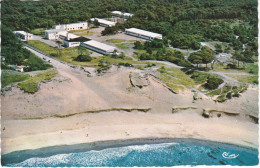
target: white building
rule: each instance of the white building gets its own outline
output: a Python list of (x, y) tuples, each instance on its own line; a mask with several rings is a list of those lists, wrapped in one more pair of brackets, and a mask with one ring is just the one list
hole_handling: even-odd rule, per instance
[(95, 21), (93, 20), (97, 20), (100, 24), (100, 26), (107, 27), (115, 26), (116, 22), (114, 22), (102, 19), (96, 18), (91, 18), (92, 23)]
[(114, 16), (118, 17), (129, 18), (133, 16), (134, 15), (130, 13), (126, 13), (119, 11), (113, 11), (110, 13)]
[(91, 40), (81, 43), (81, 46), (85, 47), (96, 52), (106, 55), (111, 55), (116, 49), (115, 47), (108, 45), (94, 40)]
[(64, 29), (51, 29), (49, 30), (45, 30), (45, 37), (50, 40), (59, 40), (57, 39), (61, 36), (60, 35), (66, 36), (67, 35), (67, 31)]
[(33, 34), (27, 33), (29, 32), (21, 31), (14, 31), (14, 35), (15, 33), (16, 35), (20, 40), (25, 41), (32, 40), (33, 38)]
[(148, 40), (150, 40), (150, 41), (156, 38), (158, 39), (162, 39), (162, 34), (155, 33), (148, 31), (143, 30), (135, 28), (128, 28), (130, 29), (125, 29), (125, 33), (129, 35), (130, 35), (141, 38)]
[(53, 28), (54, 29), (64, 29), (68, 31), (71, 30), (78, 30), (87, 29), (88, 27), (88, 23), (86, 22), (81, 22), (77, 23), (65, 24), (58, 25), (54, 25)]

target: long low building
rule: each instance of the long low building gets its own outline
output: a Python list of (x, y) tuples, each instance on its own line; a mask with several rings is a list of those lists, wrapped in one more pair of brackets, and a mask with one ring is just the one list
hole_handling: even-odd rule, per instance
[(49, 30), (45, 30), (45, 37), (50, 40), (59, 40), (57, 39), (61, 36), (60, 35), (66, 36), (66, 35), (68, 32), (64, 29), (51, 29)]
[(99, 22), (100, 26), (106, 27), (110, 27), (115, 26), (116, 22), (114, 22), (102, 19), (96, 18), (92, 18), (91, 21), (92, 23), (96, 20)]
[(53, 29), (64, 29), (68, 31), (71, 30), (78, 30), (87, 29), (88, 27), (88, 23), (86, 22), (81, 22), (77, 23), (63, 24), (57, 25), (55, 25), (54, 24)]
[(91, 40), (81, 43), (81, 46), (85, 47), (91, 50), (105, 55), (109, 55), (113, 54), (113, 53), (116, 49), (115, 47), (108, 45), (94, 40)]
[(162, 34), (160, 34), (152, 32), (139, 29), (135, 28), (128, 28), (130, 29), (125, 29), (125, 33), (129, 35), (130, 35), (141, 38), (148, 40), (150, 40), (150, 41), (156, 38), (158, 39), (162, 39)]
[(15, 33), (16, 35), (20, 40), (25, 41), (32, 40), (33, 38), (33, 34), (28, 33), (24, 31), (14, 31), (14, 35)]

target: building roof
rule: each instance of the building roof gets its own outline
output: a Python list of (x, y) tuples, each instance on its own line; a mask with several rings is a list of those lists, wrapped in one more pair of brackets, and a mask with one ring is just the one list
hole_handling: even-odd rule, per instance
[(58, 32), (67, 31), (64, 29), (48, 29), (50, 30), (45, 30), (45, 32), (53, 33)]
[(91, 21), (94, 21), (96, 19), (99, 23), (108, 25), (113, 26), (117, 23), (115, 22), (114, 22), (102, 19), (96, 18), (92, 18)]
[(16, 33), (24, 35), (31, 35), (32, 37), (33, 34), (23, 31), (14, 31), (14, 33)]
[(121, 15), (123, 13), (120, 11), (113, 11), (110, 13)]
[(128, 28), (130, 29), (125, 29), (126, 31), (134, 33), (139, 34), (146, 36), (155, 38), (162, 37), (162, 34), (160, 34), (152, 32), (139, 29), (135, 28)]
[(105, 44), (94, 40), (90, 40), (86, 42), (83, 43), (85, 44), (99, 49), (107, 52), (113, 52), (116, 48), (112, 46)]
[(80, 24), (84, 24), (82, 23), (87, 24), (87, 22), (76, 22), (78, 23), (74, 23), (64, 24), (55, 25), (53, 26), (65, 25), (69, 25)]
[(130, 13), (124, 13), (120, 11), (113, 11), (110, 13), (114, 14), (126, 16), (131, 17), (134, 15)]
[(64, 40), (66, 41), (71, 42), (84, 42), (92, 40), (81, 36), (79, 37), (68, 40)]

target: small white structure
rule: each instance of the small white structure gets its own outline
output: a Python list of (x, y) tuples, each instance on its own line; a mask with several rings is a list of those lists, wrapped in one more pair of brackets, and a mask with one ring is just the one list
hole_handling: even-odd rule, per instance
[(8, 67), (10, 67), (17, 71), (24, 72), (24, 67), (26, 66), (20, 65), (22, 66), (12, 65), (8, 65)]
[(88, 27), (88, 23), (86, 22), (81, 22), (77, 23), (65, 24), (58, 25), (54, 25), (53, 28), (54, 29), (64, 29), (68, 31), (71, 30), (78, 30), (87, 29)]
[(128, 28), (130, 29), (125, 29), (125, 33), (129, 35), (130, 35), (141, 38), (148, 40), (150, 40), (150, 41), (156, 38), (158, 39), (162, 39), (162, 34), (155, 33), (148, 31), (143, 30), (135, 28)]
[(129, 18), (133, 16), (134, 15), (130, 13), (126, 13), (119, 11), (113, 11), (110, 13), (114, 16), (118, 17)]
[(60, 35), (66, 36), (67, 32), (65, 29), (51, 29), (49, 30), (45, 30), (45, 37), (50, 40), (59, 40), (57, 39), (61, 36)]
[(25, 41), (32, 40), (33, 38), (33, 34), (27, 33), (29, 32), (21, 31), (14, 31), (14, 35), (15, 33), (16, 35), (20, 40)]
[(100, 26), (107, 27), (115, 26), (116, 22), (114, 22), (102, 19), (96, 18), (91, 18), (91, 22), (93, 23), (96, 19), (100, 24)]
[(117, 49), (115, 47), (108, 45), (94, 40), (91, 40), (81, 43), (81, 46), (85, 47), (96, 52), (106, 55), (110, 55), (114, 53), (113, 52)]

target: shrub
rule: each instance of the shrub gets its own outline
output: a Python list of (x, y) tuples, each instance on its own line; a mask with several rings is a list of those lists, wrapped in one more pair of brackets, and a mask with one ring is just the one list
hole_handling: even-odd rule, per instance
[(229, 63), (228, 65), (227, 63), (227, 68), (230, 69), (236, 69), (237, 68), (236, 64), (233, 64)]
[(224, 81), (222, 79), (215, 76), (210, 76), (212, 75), (208, 76), (207, 81), (207, 83), (203, 86), (206, 88), (211, 90), (216, 89), (220, 86), (219, 85), (223, 83)]
[(84, 62), (90, 62), (92, 59), (92, 57), (88, 55), (80, 55), (77, 57), (76, 58), (75, 60), (77, 61)]

